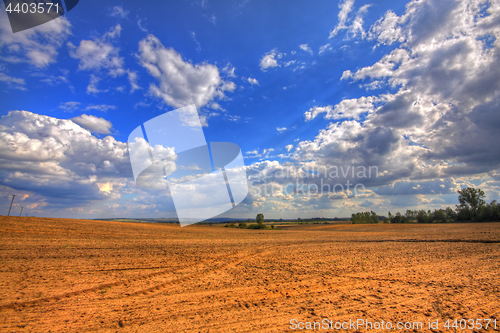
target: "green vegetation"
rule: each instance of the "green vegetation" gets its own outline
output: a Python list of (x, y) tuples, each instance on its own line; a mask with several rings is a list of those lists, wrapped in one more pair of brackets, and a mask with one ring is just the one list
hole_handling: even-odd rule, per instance
[[(445, 209), (437, 209), (432, 212), (431, 210), (407, 210), (405, 214), (398, 212), (394, 215), (389, 212), (389, 218), (383, 217), (382, 222), (387, 223), (443, 223), (459, 221), (484, 222), (500, 221), (500, 204), (495, 200), (486, 205), (485, 194), (481, 189), (469, 187), (458, 191), (457, 190), (459, 203), (455, 209), (448, 207)], [(351, 221), (354, 223), (378, 223), (378, 217), (372, 210), (371, 214), (367, 212), (352, 214)]]
[(264, 215), (260, 213), (258, 215), (257, 213), (256, 220), (257, 224), (251, 224), (246, 227), (248, 229), (269, 229), (269, 227), (264, 224)]
[(364, 212), (360, 213), (352, 214), (351, 221), (355, 224), (364, 224), (375, 223), (379, 223), (379, 218), (375, 212), (371, 211), (372, 212)]
[[(264, 222), (264, 215), (260, 213), (256, 215), (256, 224), (252, 224), (243, 222), (238, 223), (238, 228), (245, 229), (274, 229), (274, 225), (270, 226), (265, 225)], [(236, 226), (234, 222), (230, 222), (230, 223), (225, 225), (225, 227), (231, 227), (236, 228)], [(250, 220), (247, 221), (250, 222)]]

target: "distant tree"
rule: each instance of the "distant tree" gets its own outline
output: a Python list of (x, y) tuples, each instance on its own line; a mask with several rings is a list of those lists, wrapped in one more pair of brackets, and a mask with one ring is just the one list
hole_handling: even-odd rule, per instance
[(470, 212), (471, 216), (471, 219), (475, 221), (478, 215), (479, 211), (483, 208), (486, 203), (484, 199), (485, 195), (484, 191), (478, 188), (477, 189), (472, 187), (468, 187), (456, 192), (460, 195), (458, 199), (460, 204), (456, 206), (459, 214), (464, 210)]
[(407, 210), (404, 216), (404, 219), (406, 223), (412, 222), (416, 220), (417, 219), (416, 216), (418, 212), (413, 210)]
[(448, 207), (447, 207), (445, 211), (446, 213), (446, 217), (447, 221), (452, 221), (456, 220), (457, 216), (457, 214), (452, 208)]
[(422, 210), (417, 211), (416, 214), (417, 223), (432, 223), (432, 214), (430, 210), (428, 211), (426, 211), (422, 209)]
[(361, 212), (354, 214), (352, 214), (351, 219), (352, 223), (355, 224), (361, 224), (378, 223), (379, 219), (376, 213), (372, 211), (370, 212)]
[(400, 212), (397, 212), (396, 214), (391, 221), (391, 223), (402, 223), (403, 219), (402, 220), (402, 216)]
[(257, 224), (264, 224), (264, 215), (262, 213), (258, 213), (260, 214), (257, 214), (256, 218)]
[(248, 225), (244, 222), (240, 222), (238, 226), (238, 228), (246, 228), (247, 226)]
[(447, 221), (447, 215), (445, 210), (443, 209), (436, 209), (432, 214), (432, 218), (431, 218), (433, 222), (444, 223), (448, 222)]
[(478, 215), (478, 220), (481, 221), (487, 222), (492, 221), (499, 221), (500, 219), (500, 204), (495, 200), (490, 203), (485, 205), (480, 211)]

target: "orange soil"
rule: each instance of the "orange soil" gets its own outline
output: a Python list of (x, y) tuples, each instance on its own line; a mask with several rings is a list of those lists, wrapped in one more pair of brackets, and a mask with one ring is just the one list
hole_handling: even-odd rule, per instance
[(497, 332), (500, 326), (500, 223), (429, 225), (304, 225), (278, 230), (246, 230), (205, 226), (180, 227), (169, 225), (40, 218), (0, 217), (0, 332), (34, 331), (39, 332), (59, 331), (70, 332), (101, 331), (108, 332), (292, 332), (290, 320), (317, 322), (326, 318), (340, 322), (359, 319), (396, 322), (440, 320), (440, 332), (446, 319), (497, 319)]

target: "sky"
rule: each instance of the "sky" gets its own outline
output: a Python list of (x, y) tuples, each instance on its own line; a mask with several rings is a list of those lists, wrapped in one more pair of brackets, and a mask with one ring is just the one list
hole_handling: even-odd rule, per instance
[(81, 218), (143, 217), (177, 217), (170, 191), (153, 191), (139, 187), (134, 180), (127, 143), (130, 133), (144, 122), (180, 107), (196, 105), (207, 142), (230, 142), (239, 145), (243, 155), (249, 191), (244, 201), (221, 216), (253, 219), (259, 212), (270, 218), (345, 217), (360, 211), (374, 211), (380, 215), (413, 209), (436, 209), (457, 205), (457, 190), (471, 185), (485, 191), (487, 201), (500, 200), (500, 2), (463, 0), (381, 1), (278, 1), (248, 0), (225, 2), (208, 0), (194, 1), (105, 1), (83, 0), (62, 18), (13, 34), (3, 5), (0, 10), (0, 214), (7, 215), (12, 195), (16, 195), (11, 214), (18, 214), (22, 206), (28, 215)]

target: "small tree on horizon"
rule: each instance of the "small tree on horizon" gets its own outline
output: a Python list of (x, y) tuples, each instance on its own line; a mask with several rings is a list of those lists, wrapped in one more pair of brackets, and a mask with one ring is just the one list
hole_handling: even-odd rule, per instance
[(264, 224), (264, 215), (262, 213), (258, 213), (260, 214), (257, 214), (256, 218), (257, 224), (262, 225)]
[(465, 210), (471, 211), (472, 216), (472, 220), (476, 220), (479, 211), (485, 206), (486, 202), (484, 199), (485, 197), (485, 192), (478, 188), (468, 187), (456, 192), (460, 195), (458, 199), (460, 204), (456, 206), (458, 212)]

